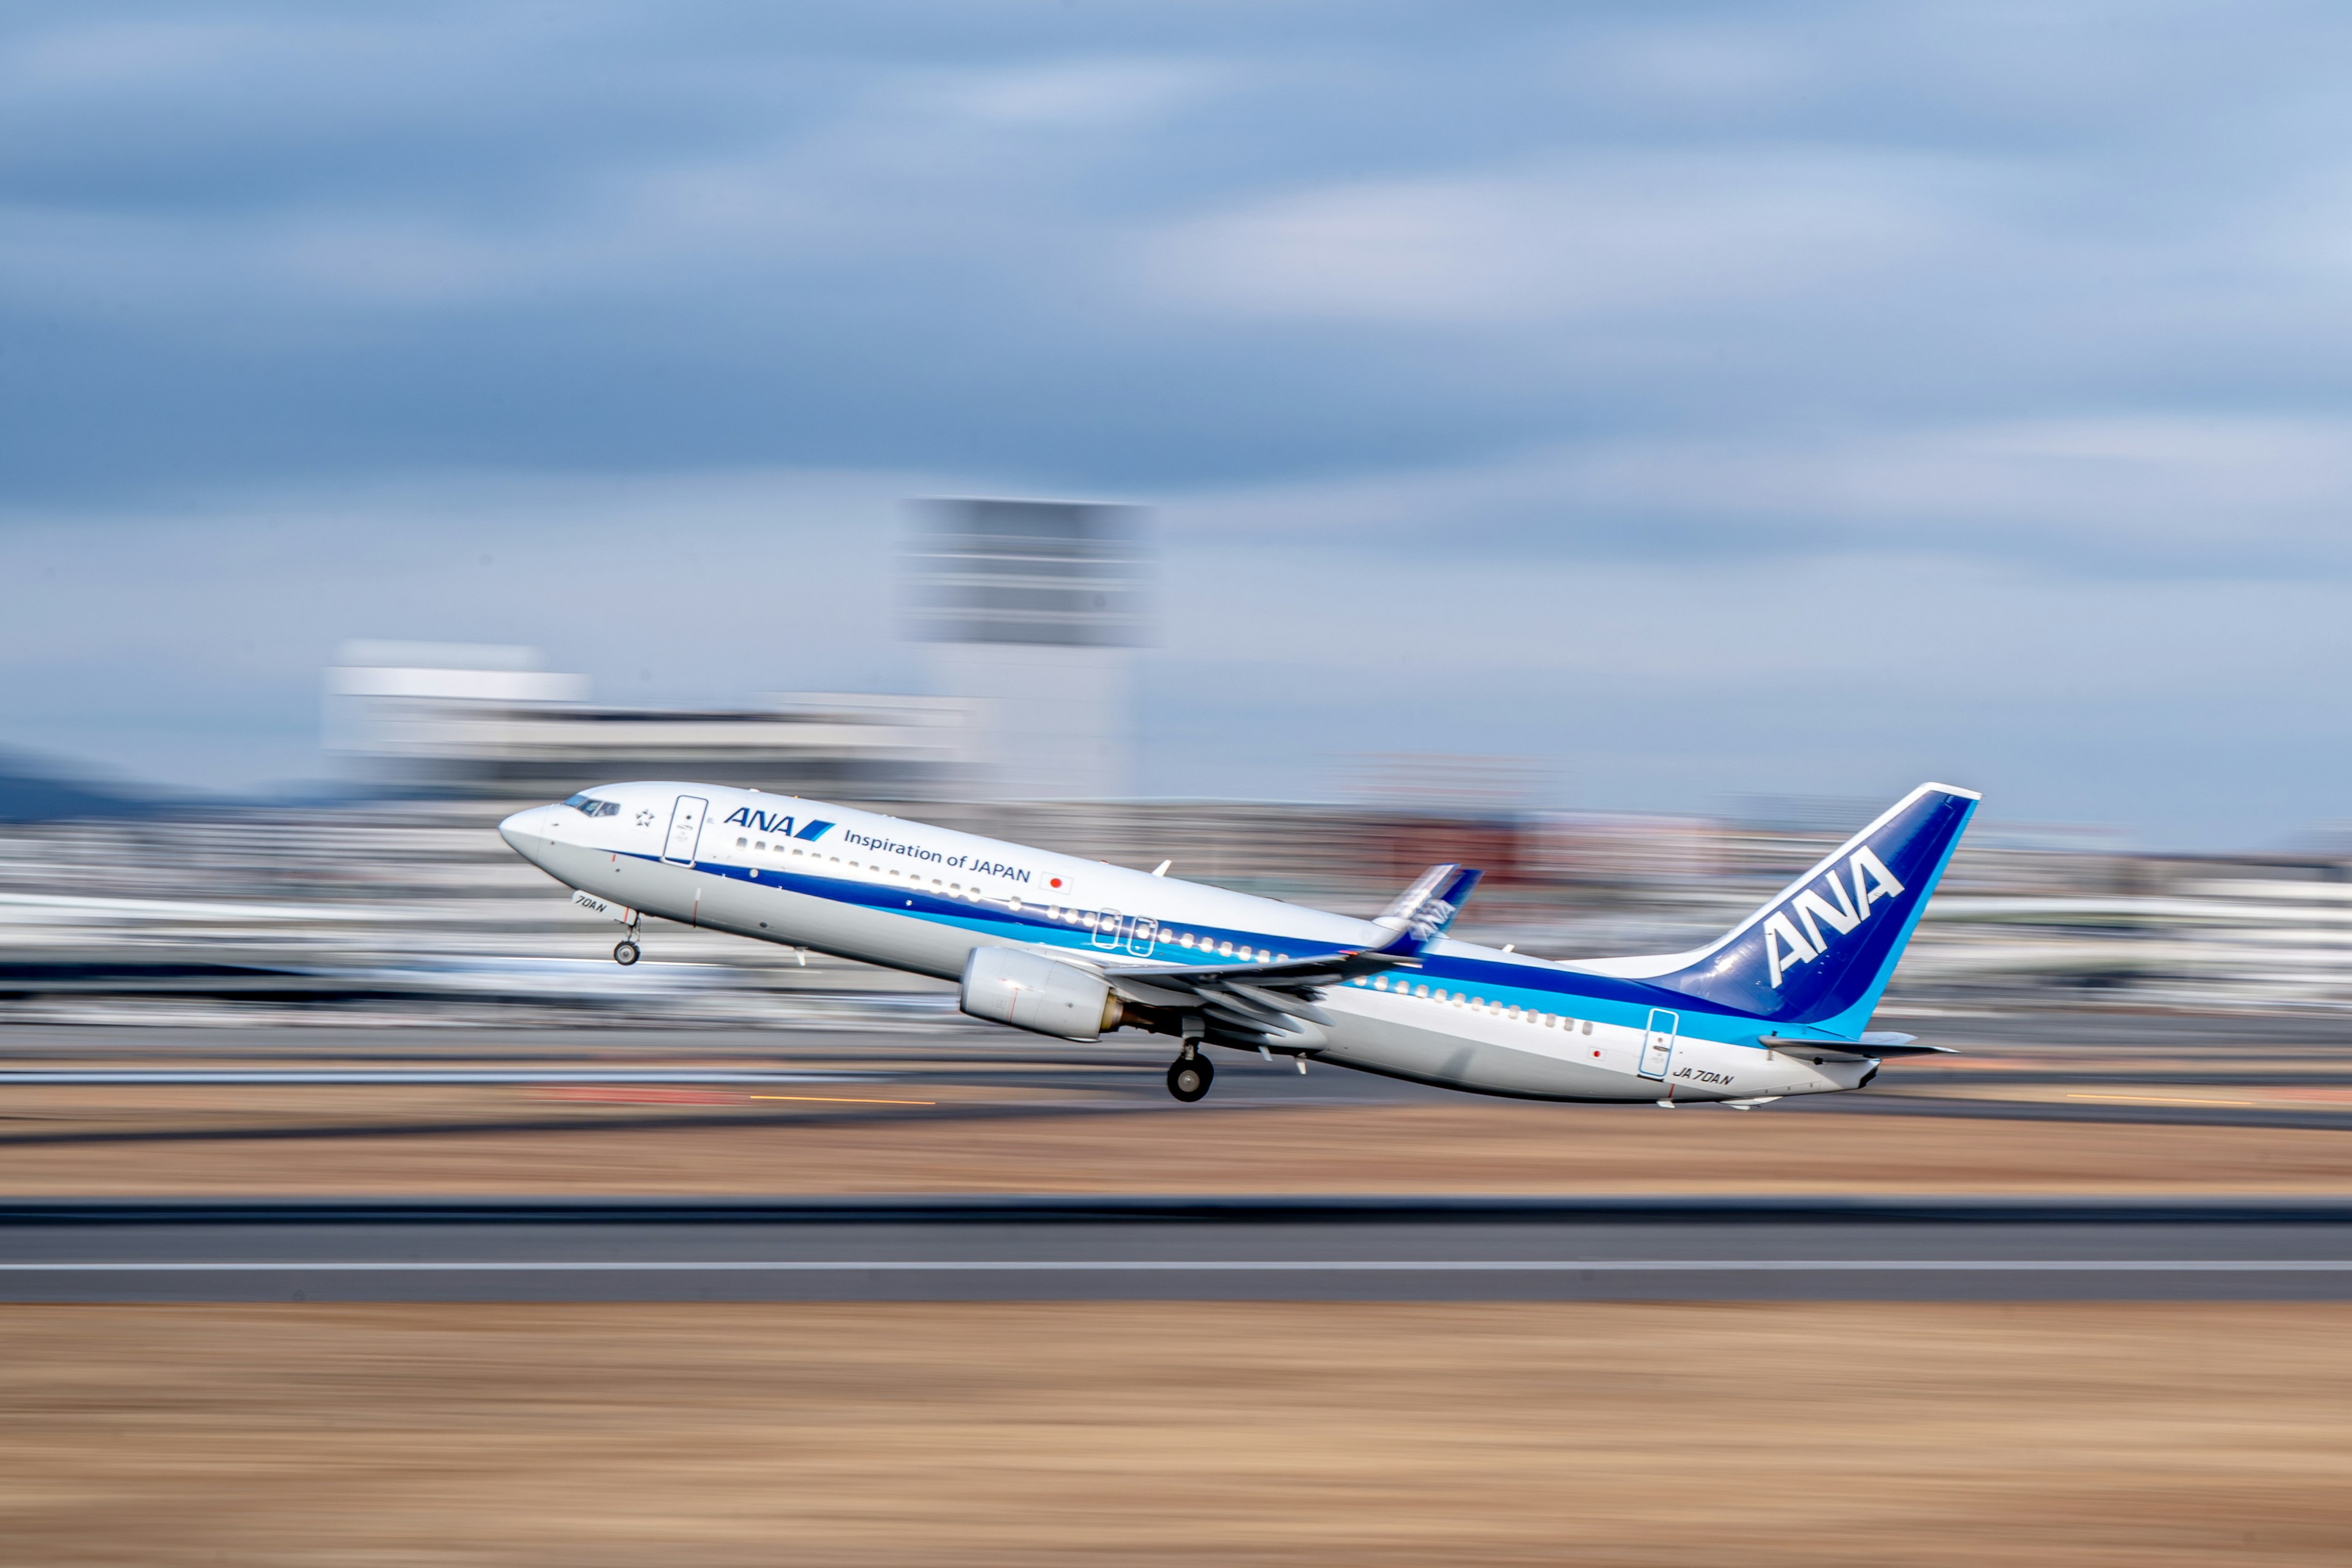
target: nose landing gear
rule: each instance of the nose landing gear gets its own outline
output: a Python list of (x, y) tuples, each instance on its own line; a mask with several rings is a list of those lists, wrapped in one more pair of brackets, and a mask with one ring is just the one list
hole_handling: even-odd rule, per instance
[(1194, 1103), (1204, 1098), (1213, 1081), (1214, 1068), (1205, 1055), (1188, 1045), (1187, 1049), (1169, 1068), (1167, 1077), (1168, 1090), (1179, 1102)]
[(625, 939), (614, 948), (613, 955), (615, 962), (624, 966), (634, 965), (640, 958), (640, 950), (633, 940)]

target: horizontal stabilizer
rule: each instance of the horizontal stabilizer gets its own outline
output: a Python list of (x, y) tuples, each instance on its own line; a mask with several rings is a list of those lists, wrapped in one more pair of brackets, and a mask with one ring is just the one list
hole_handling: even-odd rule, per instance
[(1915, 1037), (1894, 1033), (1866, 1033), (1854, 1041), (1794, 1037), (1769, 1035), (1760, 1037), (1759, 1043), (1777, 1052), (1815, 1061), (1853, 1061), (1958, 1053), (1956, 1048), (1917, 1044)]

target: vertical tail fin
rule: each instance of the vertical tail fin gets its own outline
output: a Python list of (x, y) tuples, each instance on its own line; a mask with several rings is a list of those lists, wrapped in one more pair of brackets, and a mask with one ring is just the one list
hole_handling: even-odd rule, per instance
[(1791, 884), (1718, 942), (1692, 952), (1643, 961), (1619, 961), (1588, 966), (1604, 973), (1643, 979), (1717, 1006), (1780, 1023), (1802, 1023), (1851, 1037), (1867, 1022), (1980, 796), (1935, 783), (1920, 786)]
[(1373, 921), (1396, 934), (1376, 951), (1388, 955), (1414, 956), (1445, 931), (1484, 873), (1452, 863), (1431, 867)]

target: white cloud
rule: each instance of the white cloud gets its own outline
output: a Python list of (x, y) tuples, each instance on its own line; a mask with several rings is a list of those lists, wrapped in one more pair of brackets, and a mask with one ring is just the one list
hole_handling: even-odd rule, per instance
[[(354, 64), (372, 57), (379, 61), (423, 29), (350, 17), (289, 15), (264, 20), (191, 14), (160, 21), (97, 17), (22, 35), (0, 54), (0, 77), (14, 92), (58, 95), (120, 94), (126, 99), (152, 92), (215, 91), (226, 81), (242, 79), (257, 87), (276, 73)], [(457, 42), (445, 23), (428, 30), (445, 41)]]
[(901, 112), (950, 112), (985, 123), (1051, 129), (1104, 128), (1145, 123), (1196, 100), (1231, 79), (1232, 71), (1178, 58), (1138, 58), (1076, 59), (1007, 68), (918, 75), (902, 82), (896, 92)]
[(1158, 297), (1216, 314), (1399, 324), (1501, 324), (1618, 311), (1717, 307), (1791, 294), (1823, 293), (1925, 257), (1955, 239), (1969, 219), (1951, 191), (1958, 171), (1947, 165), (1839, 153), (1744, 152), (1732, 155), (1634, 153), (1559, 160), (1519, 173), (1327, 184), (1159, 227), (1138, 241), (1134, 262), (1146, 287)]
[[(800, 117), (755, 113), (711, 136), (657, 145), (590, 143), (516, 191), (488, 195), (461, 178), (397, 190), (301, 181), (238, 203), (106, 203), (26, 195), (0, 209), (0, 298), (47, 311), (112, 321), (131, 310), (201, 336), (215, 311), (262, 306), (294, 335), (344, 310), (404, 314), (526, 303), (536, 308), (632, 296), (671, 310), (700, 289), (766, 295), (779, 279), (885, 260), (929, 268), (958, 260), (1037, 279), (1041, 235), (1056, 234), (1050, 278), (1065, 281), (1097, 252), (1086, 223), (1063, 208), (1073, 168), (1107, 157), (1126, 135), (1230, 84), (1233, 73), (1186, 61), (1106, 58), (954, 69), (845, 66), (836, 96)], [(205, 33), (230, 77), (291, 66), (251, 58), (253, 39)], [(332, 105), (276, 102), (271, 111), (313, 135)], [(520, 42), (500, 35), (448, 40), (504, 55)], [(332, 56), (362, 46), (340, 36), (303, 43)], [(95, 33), (77, 39), (74, 55), (118, 47)], [(20, 66), (20, 74), (60, 90), (54, 74)], [(404, 54), (433, 34), (393, 38)]]
[(1519, 549), (1588, 556), (1639, 549), (1630, 527), (1681, 524), (1678, 549), (1704, 530), (1728, 558), (1884, 549), (2003, 558), (2070, 569), (2084, 558), (2255, 577), (2352, 572), (2352, 420), (2309, 417), (2128, 413), (1766, 437), (1664, 437), (1644, 433), (1564, 445), (1488, 462), (1198, 494), (1174, 512), (1181, 526), (1223, 534), (1310, 531), (1440, 538), (1444, 529), (1487, 533)]

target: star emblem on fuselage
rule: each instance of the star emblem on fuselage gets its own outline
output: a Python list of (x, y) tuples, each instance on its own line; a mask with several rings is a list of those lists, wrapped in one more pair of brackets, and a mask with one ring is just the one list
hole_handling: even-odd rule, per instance
[(637, 813), (635, 819), (636, 825), (641, 827), (653, 826), (655, 818), (655, 813), (650, 809), (645, 809)]

